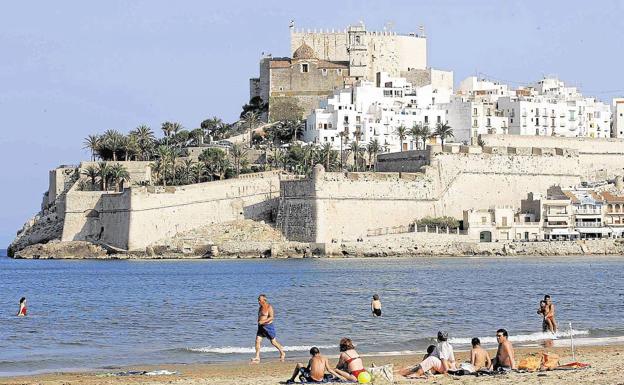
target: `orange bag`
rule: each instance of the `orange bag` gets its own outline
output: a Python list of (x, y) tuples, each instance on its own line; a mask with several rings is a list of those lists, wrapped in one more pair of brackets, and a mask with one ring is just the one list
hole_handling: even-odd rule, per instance
[(518, 365), (518, 369), (523, 370), (534, 371), (539, 370), (542, 363), (542, 357), (541, 357), (537, 354), (532, 354), (527, 357), (521, 360), (520, 361)]

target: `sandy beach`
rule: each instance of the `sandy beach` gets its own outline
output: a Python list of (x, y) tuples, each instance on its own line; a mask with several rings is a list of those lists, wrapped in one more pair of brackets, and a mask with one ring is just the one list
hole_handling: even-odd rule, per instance
[[(213, 384), (218, 385), (240, 385), (244, 384), (275, 385), (287, 379), (291, 373), (296, 361), (288, 360), (284, 363), (277, 362), (275, 355), (267, 354), (264, 361), (258, 365), (251, 365), (245, 362), (222, 364), (167, 365), (149, 366), (141, 366), (80, 373), (55, 373), (30, 376), (0, 378), (0, 385), (33, 385), (37, 384), (62, 385), (82, 384), (87, 385), (147, 384), (152, 385), (168, 384), (187, 385)], [(395, 383), (470, 384), (514, 384), (518, 383), (547, 385), (564, 384), (592, 384), (609, 385), (624, 384), (623, 372), (624, 358), (624, 345), (612, 345), (608, 346), (592, 346), (577, 348), (575, 360), (591, 364), (591, 368), (571, 371), (551, 371), (528, 373), (512, 373), (505, 375), (479, 377), (438, 375), (423, 379), (411, 380), (396, 378)], [(374, 363), (378, 365), (393, 363), (395, 368), (417, 363), (422, 356), (405, 355), (401, 356), (365, 357), (365, 366)], [(558, 353), (562, 364), (572, 361), (569, 348), (517, 349), (516, 354), (518, 360), (533, 352), (546, 351)], [(108, 374), (129, 370), (161, 370), (178, 371), (178, 375), (146, 376), (112, 376)], [(467, 358), (467, 352), (458, 352), (457, 357), (461, 362)], [(495, 354), (494, 350), (489, 349), (490, 355)]]

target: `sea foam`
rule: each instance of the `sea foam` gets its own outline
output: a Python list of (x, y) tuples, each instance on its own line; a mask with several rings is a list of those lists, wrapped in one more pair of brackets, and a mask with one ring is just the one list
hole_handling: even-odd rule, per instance
[[(524, 342), (548, 340), (553, 339), (553, 333), (547, 332), (537, 332), (537, 333), (514, 335), (509, 336), (509, 340), (513, 342)], [(569, 338), (570, 336), (585, 335), (589, 334), (588, 330), (569, 330), (565, 331), (560, 331), (554, 334), (557, 339), (562, 338)], [(464, 344), (471, 345), (471, 338), (457, 337), (459, 338), (449, 338), (450, 343), (459, 345)], [(496, 344), (497, 342), (495, 336), (489, 336), (485, 337), (479, 337), (482, 344)]]
[[(236, 347), (230, 346), (218, 347), (206, 346), (208, 347), (190, 348), (185, 349), (188, 351), (199, 353), (228, 354), (250, 354), (255, 353), (255, 349), (252, 347)], [(288, 352), (307, 351), (311, 350), (311, 345), (307, 346), (301, 345), (295, 345), (293, 346), (284, 346), (283, 349)], [(275, 351), (275, 348), (271, 346), (265, 346), (261, 348), (261, 352), (268, 352)], [(318, 348), (321, 349), (329, 349), (336, 348), (338, 345), (319, 345)]]

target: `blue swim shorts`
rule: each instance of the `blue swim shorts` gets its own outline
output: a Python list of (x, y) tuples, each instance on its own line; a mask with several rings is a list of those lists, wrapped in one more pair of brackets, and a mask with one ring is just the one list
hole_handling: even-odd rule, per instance
[(257, 333), (257, 337), (258, 336), (271, 340), (275, 339), (276, 335), (276, 333), (275, 328), (273, 324), (266, 324), (264, 325), (258, 325)]

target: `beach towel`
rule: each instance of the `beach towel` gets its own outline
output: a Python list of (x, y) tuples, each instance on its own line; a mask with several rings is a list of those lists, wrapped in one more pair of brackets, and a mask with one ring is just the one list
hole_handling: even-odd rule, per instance
[(525, 370), (530, 371), (530, 372), (539, 370), (542, 365), (542, 357), (537, 354), (532, 354), (527, 357), (522, 359), (521, 359), (518, 365), (518, 369), (521, 370)]
[(559, 366), (560, 365), (559, 360), (559, 355), (553, 353), (544, 352), (542, 353), (541, 370), (551, 370)]
[(575, 362), (571, 362), (571, 363), (560, 365), (554, 368), (554, 370), (571, 370), (586, 369), (591, 367), (591, 365), (587, 363)]

